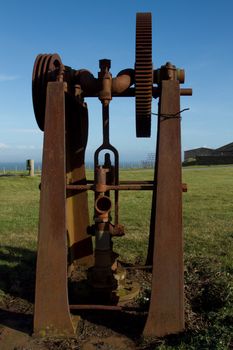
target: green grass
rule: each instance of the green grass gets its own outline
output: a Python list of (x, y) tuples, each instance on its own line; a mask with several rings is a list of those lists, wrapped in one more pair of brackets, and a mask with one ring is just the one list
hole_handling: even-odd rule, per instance
[(219, 262), (223, 264), (225, 269), (229, 272), (233, 273), (233, 228), (232, 224), (233, 212), (233, 168), (226, 168), (214, 167), (209, 169), (189, 170), (184, 169), (183, 174), (183, 181), (188, 184), (188, 192), (183, 196), (184, 202), (184, 213), (183, 211), (184, 224), (185, 252), (187, 256), (190, 255), (198, 257), (200, 256), (212, 258), (217, 257)]
[[(233, 331), (233, 202), (233, 167), (192, 167), (183, 169), (183, 182), (188, 183), (188, 192), (183, 194), (184, 249), (185, 265), (186, 312), (187, 330), (183, 334), (176, 336), (171, 336), (159, 341), (155, 340), (146, 349), (229, 349), (233, 347), (232, 337)], [(40, 181), (39, 177), (0, 177), (0, 273), (3, 272), (0, 282), (0, 290), (2, 295), (17, 295), (24, 297), (22, 290), (22, 284), (28, 283), (35, 265), (35, 257), (37, 233), (39, 197), (38, 185)], [(125, 225), (126, 237), (114, 239), (114, 250), (120, 253), (122, 260), (134, 262), (139, 259), (141, 262), (146, 256), (150, 214), (151, 193), (147, 191), (120, 192), (120, 223)], [(121, 180), (153, 180), (153, 171), (148, 169), (141, 170), (122, 170), (120, 176)], [(93, 176), (88, 170), (88, 178)], [(90, 219), (94, 210), (90, 209)], [(93, 200), (90, 195), (90, 207)]]
[(0, 222), (1, 244), (4, 244), (31, 249), (35, 249), (36, 245), (36, 236), (38, 224), (39, 193), (38, 187), (40, 182), (40, 177), (35, 177), (33, 178), (25, 176), (14, 176), (10, 177), (0, 177)]

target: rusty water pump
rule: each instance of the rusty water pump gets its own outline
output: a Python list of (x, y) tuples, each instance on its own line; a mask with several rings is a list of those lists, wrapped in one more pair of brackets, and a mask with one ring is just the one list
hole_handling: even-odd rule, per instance
[[(112, 236), (124, 236), (124, 228), (119, 222), (119, 190), (149, 190), (153, 192), (151, 210), (151, 218), (147, 260), (146, 265), (152, 265), (152, 277), (151, 296), (147, 319), (144, 330), (144, 336), (160, 336), (181, 331), (184, 327), (183, 282), (182, 199), (180, 121), (180, 95), (192, 95), (191, 89), (181, 89), (180, 84), (184, 82), (184, 71), (168, 63), (158, 69), (153, 69), (152, 58), (152, 22), (150, 13), (138, 13), (136, 20), (136, 57), (134, 69), (124, 69), (114, 78), (110, 72), (111, 61), (107, 59), (100, 60), (100, 70), (97, 78), (90, 72), (84, 69), (76, 70), (64, 65), (58, 54), (48, 54), (38, 55), (34, 64), (32, 89), (35, 115), (38, 125), (44, 132), (44, 138), (39, 227), (34, 322), (34, 334), (61, 335), (71, 336), (75, 334), (75, 329), (72, 319), (71, 309), (121, 309), (121, 299), (116, 292), (128, 283), (126, 274), (117, 261), (117, 254), (113, 252)], [(135, 97), (136, 105), (136, 137), (151, 137), (151, 109), (152, 99), (159, 99), (156, 159), (154, 181), (119, 181), (119, 153), (110, 143), (109, 130), (109, 105), (113, 97)], [(88, 136), (88, 110), (85, 97), (99, 98), (102, 105), (103, 131), (103, 142), (94, 155), (94, 180), (87, 181), (85, 171), (85, 153)], [(68, 272), (71, 266), (76, 270), (82, 266), (87, 267), (87, 284), (90, 296), (101, 296), (101, 303), (90, 302), (82, 305), (78, 299), (76, 305), (69, 303), (67, 282)], [(94, 224), (90, 225), (89, 219), (87, 191), (94, 191)], [(139, 287), (134, 285), (130, 288), (129, 297), (137, 294)], [(100, 151), (105, 153), (104, 164), (100, 164), (99, 159)], [(93, 254), (92, 236), (95, 236), (95, 249)], [(114, 221), (110, 216), (114, 209)]]

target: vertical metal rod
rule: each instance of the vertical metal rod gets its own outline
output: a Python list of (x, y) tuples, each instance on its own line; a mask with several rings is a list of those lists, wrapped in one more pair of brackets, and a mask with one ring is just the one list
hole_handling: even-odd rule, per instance
[(109, 105), (105, 106), (102, 102), (102, 109), (103, 125), (103, 144), (105, 145), (109, 145)]
[[(109, 104), (105, 106), (103, 102), (102, 104), (102, 110), (103, 130), (103, 149), (108, 149), (113, 151), (115, 158), (115, 185), (119, 185), (119, 166), (118, 153), (114, 147), (110, 145), (109, 136)], [(115, 225), (117, 225), (119, 220), (119, 191), (115, 189), (114, 198), (115, 219)]]
[[(115, 195), (114, 199), (115, 213), (115, 225), (118, 225), (119, 221), (119, 191), (117, 190), (114, 191)], [(115, 184), (118, 185), (119, 183), (119, 168), (117, 168), (115, 180)]]
[[(112, 172), (111, 174), (112, 167), (110, 155), (109, 153), (105, 153), (104, 162), (104, 168), (109, 169), (109, 171), (106, 175), (106, 183), (107, 185), (111, 185), (112, 183)], [(110, 197), (110, 192), (109, 190), (105, 192), (105, 195), (109, 197)]]

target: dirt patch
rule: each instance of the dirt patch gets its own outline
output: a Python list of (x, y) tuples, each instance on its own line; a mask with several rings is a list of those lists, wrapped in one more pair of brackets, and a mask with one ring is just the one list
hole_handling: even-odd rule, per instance
[[(142, 334), (146, 319), (150, 296), (151, 272), (148, 270), (143, 270), (127, 269), (129, 278), (137, 281), (141, 286), (141, 290), (139, 296), (126, 305), (129, 309), (124, 311), (92, 310), (81, 310), (71, 313), (75, 316), (80, 316), (75, 336), (72, 338), (36, 338), (32, 336), (33, 328), (33, 301), (19, 296), (13, 296), (9, 294), (3, 298), (0, 304), (0, 350), (65, 350), (69, 349), (78, 350), (119, 350), (124, 349), (135, 350), (153, 350), (161, 345), (166, 346), (174, 347), (184, 342), (188, 347), (193, 341), (194, 337), (200, 333), (200, 338), (210, 326), (210, 322), (207, 316), (203, 311), (223, 306), (227, 302), (225, 282), (220, 285), (215, 279), (215, 275), (210, 271), (206, 271), (202, 264), (195, 266), (190, 262), (185, 271), (186, 284), (185, 285), (185, 310), (186, 330), (183, 334), (169, 336), (162, 339), (143, 339)], [(229, 322), (229, 316), (224, 322)], [(215, 301), (218, 296), (218, 305)], [(210, 304), (211, 297), (214, 302)], [(23, 297), (27, 294), (24, 290)], [(214, 332), (210, 338), (213, 338)]]
[(104, 350), (115, 350), (136, 349), (134, 342), (129, 340), (129, 339), (122, 337), (111, 336), (103, 339), (102, 340), (96, 337), (92, 337), (89, 341), (83, 344), (83, 350), (97, 350), (95, 349)]
[(151, 275), (150, 271), (138, 270), (128, 271), (129, 278), (140, 282), (141, 288), (140, 295), (125, 306), (140, 308), (141, 312), (131, 311), (116, 311), (86, 310), (77, 312), (81, 317), (77, 327), (76, 337), (67, 339), (61, 338), (54, 338), (40, 339), (32, 336), (33, 328), (33, 303), (25, 299), (8, 295), (4, 297), (0, 305), (0, 317), (1, 321), (0, 332), (0, 350), (38, 350), (51, 349), (64, 350), (71, 349), (90, 350), (94, 349), (105, 350), (109, 350), (138, 349), (137, 344), (142, 332), (146, 315), (146, 306), (148, 303), (148, 291), (150, 287)]

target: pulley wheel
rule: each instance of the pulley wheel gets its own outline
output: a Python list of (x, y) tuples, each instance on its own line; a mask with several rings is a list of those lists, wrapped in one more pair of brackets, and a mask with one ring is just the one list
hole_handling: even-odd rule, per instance
[(39, 127), (43, 132), (44, 128), (45, 110), (46, 100), (46, 93), (47, 85), (48, 81), (56, 81), (57, 74), (59, 73), (59, 68), (62, 63), (59, 55), (55, 54), (41, 54), (37, 56), (34, 64), (32, 80), (32, 94), (34, 111), (36, 120)]
[(152, 18), (151, 13), (137, 13), (136, 18), (136, 48), (135, 71), (135, 88), (136, 110), (136, 137), (150, 137), (151, 133), (151, 102), (152, 98), (153, 78), (152, 50)]

